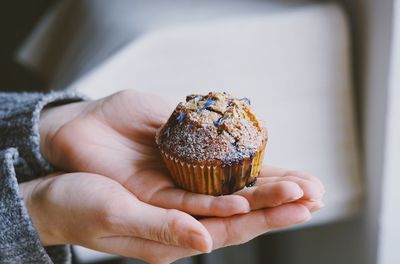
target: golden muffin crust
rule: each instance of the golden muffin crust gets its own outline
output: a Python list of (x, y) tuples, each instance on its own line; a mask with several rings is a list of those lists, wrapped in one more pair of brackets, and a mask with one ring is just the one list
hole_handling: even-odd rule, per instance
[(158, 146), (164, 151), (174, 156), (187, 161), (210, 162), (229, 165), (230, 164), (237, 163), (246, 158), (252, 158), (266, 141), (266, 132), (257, 119), (250, 108), (250, 100), (246, 98), (239, 99), (233, 98), (230, 94), (217, 92), (211, 92), (206, 95), (193, 94), (186, 97), (186, 102), (179, 103), (166, 124), (162, 128), (159, 132), (156, 139)]

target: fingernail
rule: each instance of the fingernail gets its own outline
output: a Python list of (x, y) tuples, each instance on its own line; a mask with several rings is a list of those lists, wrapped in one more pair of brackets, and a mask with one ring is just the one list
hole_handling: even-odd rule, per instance
[(250, 204), (248, 204), (244, 207), (243, 212), (244, 213), (249, 213), (251, 211)]
[[(242, 214), (247, 213), (251, 211), (251, 208), (249, 202), (243, 197), (240, 198), (244, 200), (239, 203), (236, 203), (236, 208), (238, 209), (234, 210), (239, 214)], [(238, 210), (239, 209), (241, 210)]]
[(299, 222), (299, 224), (305, 223), (311, 220), (312, 219), (312, 215), (310, 214), (309, 213), (308, 217)]
[(303, 197), (304, 195), (304, 191), (303, 190), (299, 188), (299, 190), (297, 194), (297, 196), (296, 194), (293, 198), (293, 200), (297, 200)]
[(317, 202), (310, 210), (311, 212), (315, 212), (315, 211), (319, 210), (325, 206), (325, 204), (321, 201)]
[(189, 235), (189, 241), (190, 247), (201, 252), (205, 253), (209, 253), (211, 250), (211, 248), (209, 244), (206, 240), (204, 236), (196, 232), (190, 232)]
[(295, 201), (301, 199), (304, 195), (304, 194), (303, 190), (299, 189), (298, 193), (290, 198), (284, 201), (283, 203), (287, 203)]

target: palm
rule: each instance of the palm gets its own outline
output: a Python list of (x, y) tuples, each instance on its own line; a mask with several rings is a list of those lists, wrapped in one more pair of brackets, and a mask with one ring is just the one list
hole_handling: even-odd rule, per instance
[[(211, 215), (222, 216), (245, 212), (249, 210), (249, 198), (255, 194), (248, 191), (242, 191), (242, 195), (231, 195), (215, 197), (187, 192), (175, 186), (164, 168), (155, 143), (155, 135), (157, 130), (167, 119), (172, 110), (164, 101), (157, 97), (129, 91), (115, 94), (100, 101), (90, 102), (80, 114), (60, 128), (54, 135), (51, 140), (53, 147), (58, 150), (50, 159), (53, 164), (62, 169), (69, 171), (78, 171), (96, 173), (107, 176), (121, 183), (141, 200), (148, 203), (165, 208), (173, 208), (197, 215)], [(276, 182), (271, 177), (271, 183)]]
[[(116, 180), (122, 184), (141, 200), (165, 208), (177, 208), (193, 214), (209, 214), (212, 209), (214, 215), (224, 215), (244, 212), (248, 206), (243, 197), (235, 196), (230, 196), (215, 198), (204, 195), (198, 195), (192, 194), (175, 187), (164, 168), (155, 144), (155, 134), (157, 130), (166, 120), (171, 111), (168, 105), (157, 97), (131, 92), (124, 92), (104, 99), (101, 103), (90, 102), (82, 113), (59, 129), (53, 136), (51, 141), (53, 148), (59, 150), (50, 156), (50, 160), (56, 167), (69, 171), (78, 171), (102, 174)], [(186, 202), (193, 196), (199, 196), (202, 202), (195, 205)], [(227, 201), (229, 205), (237, 202), (237, 206), (228, 212), (222, 207)], [(215, 200), (211, 206), (209, 200)]]
[[(89, 105), (83, 113), (61, 128), (53, 139), (53, 143), (64, 147), (66, 151), (61, 151), (65, 156), (60, 156), (58, 164), (62, 163), (65, 169), (95, 172), (104, 174), (124, 184), (128, 184), (133, 176), (136, 178), (150, 170), (160, 170), (162, 165), (158, 156), (154, 140), (156, 129), (161, 125), (162, 121), (164, 113), (155, 109), (150, 109), (144, 104), (140, 94), (134, 94), (130, 97), (119, 94), (112, 97), (106, 98), (102, 104)], [(168, 179), (165, 176), (161, 184), (165, 184)], [(160, 184), (154, 180), (154, 185)]]

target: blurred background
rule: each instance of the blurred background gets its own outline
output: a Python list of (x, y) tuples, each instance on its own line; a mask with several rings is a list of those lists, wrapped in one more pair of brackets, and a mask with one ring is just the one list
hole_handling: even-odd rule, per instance
[[(400, 193), (396, 188), (400, 183), (400, 36), (400, 0), (277, 1), (259, 0), (85, 0), (65, 1), (36, 0), (32, 1), (3, 1), (0, 5), (0, 91), (44, 91), (66, 89), (75, 89), (96, 99), (122, 89), (135, 89), (161, 95), (175, 104), (191, 93), (205, 93), (212, 90), (232, 92), (236, 97), (251, 97), (256, 112), (270, 127), (270, 139), (264, 163), (307, 171), (321, 178), (326, 186), (326, 207), (315, 215), (309, 223), (289, 230), (275, 231), (243, 245), (226, 248), (209, 254), (181, 260), (176, 263), (201, 264), (228, 263), (311, 264), (318, 263), (385, 264), (400, 263), (400, 256), (396, 243), (400, 236)], [(100, 253), (74, 246), (74, 263), (142, 263), (136, 261)]]

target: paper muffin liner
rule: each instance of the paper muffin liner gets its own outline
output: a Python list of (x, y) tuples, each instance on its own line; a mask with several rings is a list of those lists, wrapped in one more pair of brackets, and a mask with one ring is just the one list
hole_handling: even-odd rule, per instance
[(251, 158), (246, 158), (237, 163), (231, 164), (216, 165), (211, 163), (203, 162), (195, 162), (191, 163), (168, 154), (161, 150), (160, 152), (166, 166), (170, 173), (172, 178), (177, 185), (189, 191), (197, 193), (213, 195), (219, 195), (230, 194), (243, 188), (251, 185), (255, 183), (256, 179), (260, 172), (262, 165), (266, 143), (265, 141), (257, 153)]

